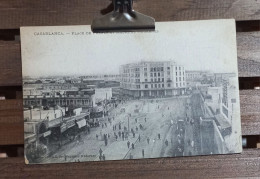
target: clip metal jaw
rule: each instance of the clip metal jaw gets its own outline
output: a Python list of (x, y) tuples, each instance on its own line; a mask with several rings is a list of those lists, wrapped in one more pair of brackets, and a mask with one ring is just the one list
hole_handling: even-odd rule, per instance
[(100, 18), (94, 19), (91, 26), (93, 32), (109, 32), (126, 31), (124, 32), (133, 31), (151, 31), (155, 30), (155, 22), (154, 18), (145, 15), (140, 13), (133, 10), (133, 0), (113, 0), (114, 10), (106, 15)]

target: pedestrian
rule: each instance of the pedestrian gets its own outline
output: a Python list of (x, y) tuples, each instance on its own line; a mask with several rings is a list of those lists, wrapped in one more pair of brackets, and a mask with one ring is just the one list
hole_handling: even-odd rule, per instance
[(139, 127), (141, 131), (142, 129), (143, 128), (141, 124), (140, 123)]
[(121, 130), (121, 123), (119, 123), (119, 130)]
[(105, 157), (104, 153), (102, 157), (103, 161), (105, 161)]
[(110, 134), (108, 134), (108, 138), (110, 138)]
[(138, 137), (139, 143), (140, 141), (140, 133)]
[(107, 123), (105, 123), (105, 127), (107, 127)]
[(119, 137), (121, 137), (121, 131), (118, 132)]
[(98, 141), (98, 134), (96, 134), (96, 138)]
[(116, 124), (115, 126), (115, 131), (116, 129)]
[(102, 159), (102, 155), (99, 156), (100, 162)]
[(104, 143), (105, 141), (105, 146), (107, 146), (108, 140), (107, 142), (107, 138), (105, 138)]
[(128, 148), (129, 150), (130, 144), (129, 140), (127, 143)]
[(103, 129), (104, 125), (102, 122), (102, 127)]
[(136, 125), (136, 131), (138, 131), (138, 127)]
[(118, 138), (118, 137), (116, 134), (115, 138), (116, 136), (116, 142)]
[(148, 145), (149, 144), (150, 138), (148, 136), (147, 141)]
[(99, 152), (100, 156), (101, 156), (103, 151), (102, 150), (100, 147)]
[(133, 133), (133, 138), (135, 138), (135, 133)]
[(168, 146), (168, 140), (166, 138), (165, 145)]
[(158, 133), (158, 138), (160, 141), (160, 133)]
[(142, 149), (142, 155), (144, 159), (144, 149)]
[(134, 149), (134, 143), (132, 143), (132, 149)]
[(113, 124), (113, 126), (113, 132), (115, 129)]
[(122, 138), (124, 141), (125, 136), (123, 131), (122, 134)]
[(137, 123), (137, 118), (135, 118), (135, 122)]
[(144, 119), (145, 121), (146, 123), (146, 118)]

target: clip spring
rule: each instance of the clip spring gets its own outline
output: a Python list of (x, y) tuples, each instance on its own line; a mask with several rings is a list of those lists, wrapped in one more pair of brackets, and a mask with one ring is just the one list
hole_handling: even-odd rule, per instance
[(106, 15), (100, 18), (96, 19), (93, 20), (92, 23), (91, 27), (93, 32), (103, 32), (124, 31), (147, 31), (155, 30), (155, 22), (154, 18), (147, 16), (133, 10), (133, 0), (113, 0), (113, 2), (114, 10)]

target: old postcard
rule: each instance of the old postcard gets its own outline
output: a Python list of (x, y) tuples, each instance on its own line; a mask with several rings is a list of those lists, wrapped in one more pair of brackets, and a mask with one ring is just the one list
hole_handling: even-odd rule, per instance
[(237, 61), (235, 20), (208, 20), (206, 21), (174, 22), (164, 22), (156, 23), (156, 31), (150, 32), (101, 33), (97, 34), (92, 33), (90, 26), (27, 27), (21, 27), (24, 118), (25, 156), (26, 163), (55, 163), (133, 159), (167, 157), (239, 153), (242, 151)]

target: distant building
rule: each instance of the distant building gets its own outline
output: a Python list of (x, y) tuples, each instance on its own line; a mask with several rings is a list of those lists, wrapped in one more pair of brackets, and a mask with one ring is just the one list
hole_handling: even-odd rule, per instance
[(91, 75), (83, 76), (79, 77), (81, 78), (83, 82), (90, 81), (118, 81), (119, 83), (121, 76), (118, 74), (102, 74), (100, 75)]
[(184, 94), (186, 86), (186, 76), (184, 67), (179, 65), (172, 61), (161, 61), (157, 62), (147, 61), (145, 62), (133, 63), (120, 66), (120, 71), (121, 79), (120, 86), (124, 95), (128, 95), (132, 97), (149, 97), (170, 96)]
[(95, 91), (95, 96), (94, 94), (95, 101), (96, 103), (106, 100), (111, 100), (112, 96), (112, 88), (96, 88)]

